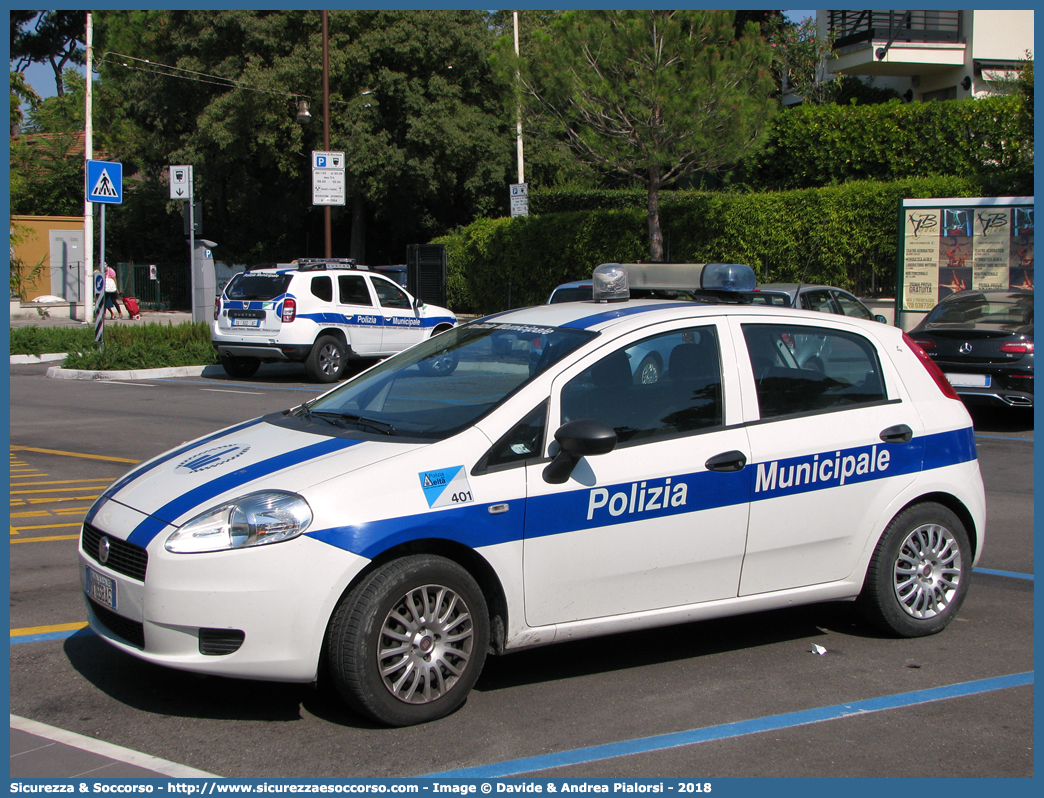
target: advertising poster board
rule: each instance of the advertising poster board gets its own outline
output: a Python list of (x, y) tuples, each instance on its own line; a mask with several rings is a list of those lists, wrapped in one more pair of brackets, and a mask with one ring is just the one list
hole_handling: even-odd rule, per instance
[(997, 197), (990, 198), (903, 199), (900, 203), (896, 314), (897, 324), (908, 331), (942, 299), (952, 293), (968, 289), (991, 290), (1014, 288), (1033, 289), (1034, 197)]

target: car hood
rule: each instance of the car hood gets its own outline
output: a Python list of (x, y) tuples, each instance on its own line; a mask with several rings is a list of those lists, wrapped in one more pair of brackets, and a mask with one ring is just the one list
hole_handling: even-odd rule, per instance
[(259, 418), (185, 444), (139, 466), (109, 487), (88, 514), (87, 522), (106, 501), (115, 501), (150, 517), (153, 523), (178, 525), (211, 507), (244, 494), (268, 488), (299, 492), (331, 478), (413, 450), (425, 444), (361, 439), (337, 435), (319, 434), (272, 424)]

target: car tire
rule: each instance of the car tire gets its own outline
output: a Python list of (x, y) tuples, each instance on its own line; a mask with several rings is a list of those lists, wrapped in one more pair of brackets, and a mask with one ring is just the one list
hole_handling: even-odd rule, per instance
[(635, 381), (639, 384), (653, 384), (658, 382), (662, 373), (662, 365), (658, 357), (650, 352), (641, 362), (635, 374)]
[(935, 502), (924, 502), (905, 509), (892, 520), (879, 541), (870, 562), (857, 605), (867, 621), (882, 631), (902, 637), (918, 637), (937, 633), (943, 630), (958, 612), (966, 597), (971, 576), (972, 554), (968, 535), (963, 523), (951, 510)]
[(326, 335), (318, 337), (304, 362), (310, 381), (324, 383), (334, 382), (340, 379), (345, 370), (346, 360), (345, 348), (339, 339), (333, 336)]
[(387, 726), (407, 726), (439, 719), (461, 707), (478, 678), (489, 646), (489, 622), (485, 599), (475, 579), (457, 563), (436, 555), (411, 555), (393, 561), (372, 572), (342, 599), (329, 623), (327, 647), (330, 679), (346, 703), (358, 713)]
[(258, 371), (260, 364), (260, 359), (252, 357), (244, 357), (228, 355), (223, 355), (220, 359), (221, 365), (228, 376), (235, 378), (248, 378), (254, 375)]
[(422, 373), (433, 376), (447, 376), (453, 373), (457, 366), (459, 361), (459, 355), (455, 350), (440, 353), (433, 357), (419, 362), (418, 366)]

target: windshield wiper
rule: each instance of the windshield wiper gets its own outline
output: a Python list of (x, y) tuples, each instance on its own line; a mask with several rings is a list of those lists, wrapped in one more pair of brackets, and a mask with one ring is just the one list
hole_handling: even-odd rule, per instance
[(327, 422), (343, 428), (356, 427), (363, 427), (387, 435), (397, 435), (396, 431), (392, 425), (381, 421), (366, 418), (361, 416), (333, 411), (313, 411), (305, 407), (302, 414), (309, 418), (315, 417)]

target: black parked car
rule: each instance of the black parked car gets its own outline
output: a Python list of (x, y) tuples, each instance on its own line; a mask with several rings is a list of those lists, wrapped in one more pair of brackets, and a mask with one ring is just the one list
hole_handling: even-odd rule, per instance
[(1033, 291), (1011, 289), (994, 291), (965, 290), (944, 298), (909, 335), (940, 367), (959, 395), (968, 403), (977, 402), (1022, 407), (1033, 407)]

